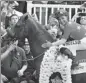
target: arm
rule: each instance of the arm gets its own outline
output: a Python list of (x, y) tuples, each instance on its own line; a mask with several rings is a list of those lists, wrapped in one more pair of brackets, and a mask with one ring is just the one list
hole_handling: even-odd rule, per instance
[(5, 75), (1, 74), (1, 83), (3, 83), (9, 80), (7, 78)]
[(2, 27), (4, 27), (1, 21), (1, 37), (5, 36), (7, 34), (6, 30)]
[(66, 41), (65, 37), (64, 39), (63, 37), (62, 39), (52, 43), (52, 45), (60, 45), (65, 43)]
[(1, 61), (4, 60), (8, 55), (9, 57), (9, 53), (17, 47), (15, 45), (16, 41), (14, 44), (10, 45), (10, 46), (5, 52), (1, 54)]
[[(17, 74), (18, 72), (18, 76), (22, 76), (23, 75), (25, 70), (26, 70), (28, 65), (27, 66), (27, 61), (23, 61), (23, 65), (21, 69), (19, 70), (18, 70)], [(21, 51), (22, 60), (26, 60), (26, 57), (25, 52), (22, 48)]]
[(57, 41), (52, 43), (48, 41), (46, 42), (48, 43), (45, 43), (41, 46), (44, 48), (52, 46), (56, 46), (57, 44), (57, 46), (63, 44), (68, 40), (64, 38), (60, 39), (62, 40), (57, 40)]
[(52, 43), (52, 45), (60, 45), (65, 43), (70, 35), (70, 34), (72, 30), (72, 28), (69, 24), (65, 26), (64, 29), (64, 33), (61, 39), (62, 40), (59, 40), (55, 42)]
[(8, 55), (10, 52), (9, 48), (8, 50), (7, 50), (2, 54), (1, 55), (1, 61), (5, 59)]
[(64, 27), (64, 33), (61, 39), (62, 40), (59, 40), (55, 42), (51, 43), (52, 42), (47, 41), (47, 43), (42, 44), (43, 49), (44, 48), (49, 47), (55, 45), (59, 45), (64, 44), (67, 40), (72, 30), (72, 28), (68, 23), (65, 27), (64, 25), (65, 29)]
[(80, 11), (79, 13), (78, 11), (78, 13), (76, 13), (72, 18), (73, 23), (75, 21), (76, 23), (76, 18), (80, 17), (79, 16)]
[[(20, 69), (23, 73), (27, 68), (27, 61), (23, 61), (23, 65), (21, 69)], [(22, 48), (22, 59), (25, 60), (26, 60), (26, 55), (24, 50)]]
[(8, 35), (12, 37), (14, 37), (15, 33), (10, 29), (12, 28), (7, 28), (7, 30), (6, 30)]
[(28, 64), (24, 65), (23, 66), (20, 70), (22, 72), (23, 72), (27, 69), (27, 65)]

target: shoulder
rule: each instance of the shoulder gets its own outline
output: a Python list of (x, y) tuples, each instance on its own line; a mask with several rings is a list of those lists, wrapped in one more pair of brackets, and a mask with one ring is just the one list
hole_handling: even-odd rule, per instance
[(80, 25), (81, 28), (86, 30), (86, 26)]
[(16, 49), (18, 54), (20, 54), (20, 56), (25, 58), (26, 56), (24, 49), (20, 47), (17, 47)]
[(17, 46), (16, 50), (19, 52), (25, 52), (24, 49), (18, 46)]
[(75, 22), (67, 22), (69, 23), (65, 26), (68, 28), (71, 28), (76, 29), (77, 27), (81, 27), (79, 26), (81, 25)]
[(79, 24), (75, 22), (68, 22), (68, 26), (78, 26)]

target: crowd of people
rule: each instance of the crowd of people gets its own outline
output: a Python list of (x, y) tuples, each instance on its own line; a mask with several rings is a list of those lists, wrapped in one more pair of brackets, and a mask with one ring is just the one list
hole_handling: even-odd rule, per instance
[[(30, 53), (30, 48), (29, 43), (26, 37), (25, 39), (25, 43), (23, 47), (19, 47), (18, 45), (18, 41), (13, 40), (12, 37), (9, 36), (9, 34), (8, 34), (9, 38), (4, 41), (6, 42), (1, 42), (2, 46), (1, 44), (1, 82), (3, 83), (7, 82), (7, 83), (15, 81), (17, 83), (24, 81), (24, 83), (35, 83), (35, 79), (36, 71), (34, 63), (34, 61), (26, 61), (28, 59), (32, 59), (33, 57), (31, 51)], [(49, 16), (49, 23), (46, 25), (44, 25), (44, 29), (48, 31), (55, 41), (55, 42), (52, 43), (48, 41), (41, 46), (44, 48), (51, 47), (51, 46), (64, 44), (65, 42), (75, 40), (79, 40), (85, 37), (86, 37), (86, 12), (84, 13), (78, 14), (79, 19), (80, 17), (80, 21), (79, 23), (75, 22), (69, 22), (68, 17), (68, 12), (63, 10), (58, 10), (58, 11), (54, 13)], [(18, 3), (14, 1), (12, 2), (5, 2), (0, 5), (2, 5), (1, 14), (2, 17), (1, 22), (1, 37), (3, 41), (3, 37), (8, 33), (12, 34), (12, 35), (15, 33), (11, 33), (8, 31), (10, 30), (14, 31), (15, 26), (19, 19), (19, 18), (24, 14), (14, 9), (15, 6), (18, 6)], [(39, 22), (36, 16), (34, 15), (32, 15), (33, 18), (38, 22)], [(80, 53), (81, 55), (85, 55), (81, 50)], [(23, 61), (24, 59), (25, 61)]]
[[(33, 83), (35, 82), (31, 79), (35, 79), (33, 77), (35, 74), (35, 68), (34, 61), (28, 61), (28, 62), (25, 60), (29, 59), (32, 59), (33, 58), (31, 53), (30, 50), (29, 42), (28, 42), (26, 38), (25, 40), (25, 44), (22, 48), (18, 46), (18, 41), (13, 40), (13, 38), (9, 36), (9, 34), (7, 33), (13, 34), (15, 33), (10, 33), (9, 30), (15, 31), (14, 30), (14, 28), (16, 24), (20, 18), (20, 17), (24, 14), (14, 9), (15, 6), (18, 6), (18, 3), (15, 1), (10, 1), (8, 4), (8, 1), (2, 1), (2, 2), (1, 6), (2, 4), (1, 18), (2, 16), (1, 21), (1, 38), (2, 38), (1, 40), (3, 41), (3, 37), (8, 36), (8, 37), (9, 38), (4, 41), (6, 42), (1, 42), (1, 82), (3, 83), (7, 83), (11, 82), (14, 83), (18, 83), (24, 80), (27, 80), (23, 82), (25, 83), (26, 82)], [(25, 61), (23, 61), (24, 59)]]

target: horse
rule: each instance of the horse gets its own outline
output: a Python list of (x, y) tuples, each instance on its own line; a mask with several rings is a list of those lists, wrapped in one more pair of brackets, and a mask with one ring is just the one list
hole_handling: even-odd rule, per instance
[[(43, 59), (45, 51), (49, 48), (44, 48), (43, 49), (42, 44), (46, 43), (46, 41), (54, 42), (54, 40), (50, 35), (44, 28), (42, 25), (37, 22), (27, 13), (23, 15), (19, 20), (15, 27), (14, 31), (14, 35), (13, 35), (17, 40), (18, 38), (19, 42), (21, 42), (21, 41), (24, 42), (24, 39), (27, 38), (28, 39), (32, 54), (33, 55), (36, 69), (37, 73), (36, 71), (37, 77), (39, 77), (40, 67), (41, 63)], [(85, 72), (77, 73), (79, 74), (76, 73), (72, 75), (73, 81), (73, 83), (86, 83), (86, 78), (85, 80), (86, 76), (86, 70)], [(19, 43), (19, 46), (23, 46), (21, 45), (24, 43)], [(78, 56), (76, 56), (76, 59), (78, 59)], [(85, 56), (84, 58), (86, 58)]]
[(14, 30), (16, 30), (14, 32), (15, 36), (13, 36), (19, 40), (19, 46), (22, 47), (24, 43), (25, 38), (27, 38), (29, 40), (29, 44), (30, 46), (31, 52), (34, 58), (37, 58), (35, 59), (34, 60), (35, 64), (37, 73), (37, 77), (39, 77), (40, 65), (42, 61), (44, 52), (49, 48), (43, 48), (42, 45), (43, 44), (47, 42), (47, 41), (54, 42), (54, 40), (50, 34), (45, 30), (43, 26), (34, 20), (29, 16), (28, 18), (28, 13), (27, 13), (21, 17), (16, 25)]

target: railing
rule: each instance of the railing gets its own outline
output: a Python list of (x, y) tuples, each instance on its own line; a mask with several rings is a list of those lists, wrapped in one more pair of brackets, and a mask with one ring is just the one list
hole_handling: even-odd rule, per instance
[(81, 11), (79, 9), (80, 5), (60, 5), (56, 4), (58, 5), (54, 4), (55, 5), (49, 4), (32, 4), (27, 2), (27, 12), (29, 12), (29, 14), (36, 14), (40, 23), (44, 25), (47, 25), (48, 21), (49, 15), (60, 9), (63, 9), (68, 11), (69, 13), (69, 20), (71, 20), (74, 14), (75, 14), (79, 11)]

